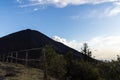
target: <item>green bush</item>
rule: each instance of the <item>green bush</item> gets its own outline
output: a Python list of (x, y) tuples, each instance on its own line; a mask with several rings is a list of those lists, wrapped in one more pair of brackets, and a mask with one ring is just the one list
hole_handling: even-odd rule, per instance
[(45, 49), (46, 59), (47, 66), (47, 70), (48, 74), (54, 77), (55, 77), (60, 80), (120, 80), (120, 57), (117, 61), (105, 62), (100, 62), (96, 63), (94, 62), (90, 62), (82, 60), (75, 59), (72, 52), (68, 52), (66, 55), (62, 55), (55, 52), (50, 46), (47, 46), (43, 49)]

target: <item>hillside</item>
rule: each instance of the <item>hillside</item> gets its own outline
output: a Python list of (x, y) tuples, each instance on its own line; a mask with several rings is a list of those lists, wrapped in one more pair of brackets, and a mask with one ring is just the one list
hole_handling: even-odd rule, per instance
[[(47, 45), (50, 45), (57, 53), (65, 55), (65, 54), (69, 52), (69, 51), (73, 53), (73, 56), (80, 59), (85, 59), (83, 60), (87, 59), (91, 60), (93, 59), (89, 57), (69, 47), (61, 43), (57, 42), (43, 34), (42, 33), (35, 30), (25, 29), (27, 30), (24, 30), (10, 34), (0, 38), (0, 54), (6, 54), (10, 52), (22, 50), (34, 48), (42, 48)], [(39, 51), (38, 56), (40, 53)], [(32, 57), (32, 54), (31, 55)]]
[[(0, 62), (0, 80), (43, 80), (43, 75), (44, 77), (43, 73), (44, 75), (43, 70), (35, 68), (31, 68), (25, 67), (25, 66), (20, 64), (8, 63)], [(49, 77), (51, 80), (56, 80), (56, 79)]]
[[(46, 80), (48, 77), (48, 80), (83, 80), (120, 80), (120, 68), (119, 66), (120, 62), (120, 58), (118, 55), (118, 59), (117, 61), (105, 62), (99, 61), (94, 59), (63, 44), (55, 41), (43, 34), (37, 31), (28, 29), (26, 30), (24, 30), (10, 34), (0, 38), (0, 60), (3, 62), (0, 62), (0, 80), (43, 80), (43, 76), (45, 80), (45, 76), (43, 75), (46, 74), (47, 75)], [(32, 51), (30, 50), (34, 48), (36, 49), (40, 48), (40, 50)], [(40, 59), (37, 61), (33, 61), (31, 60), (36, 60), (34, 59)], [(43, 52), (41, 52), (41, 50), (42, 49)], [(16, 53), (18, 54), (16, 57)], [(24, 65), (26, 66), (22, 65), (22, 64), (26, 64)], [(21, 64), (18, 63), (23, 63)], [(26, 50), (27, 48), (27, 52)], [(10, 56), (9, 54), (10, 52)]]

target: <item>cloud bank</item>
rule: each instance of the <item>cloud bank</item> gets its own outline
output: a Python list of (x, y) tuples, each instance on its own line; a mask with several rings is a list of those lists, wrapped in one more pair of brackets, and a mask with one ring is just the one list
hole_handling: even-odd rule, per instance
[[(34, 6), (39, 7), (37, 6), (44, 8), (46, 8), (48, 6), (53, 6), (57, 8), (62, 8), (72, 5), (72, 6), (79, 5), (90, 4), (94, 5), (106, 3), (112, 3), (112, 6), (110, 6), (102, 10), (96, 10), (96, 12), (93, 14), (96, 16), (101, 16), (99, 17), (104, 16), (102, 17), (107, 16), (114, 16), (120, 14), (120, 0), (16, 0), (19, 4), (20, 2), (20, 7), (24, 8), (25, 7), (30, 7)], [(75, 19), (73, 18), (77, 18), (78, 20), (79, 16), (80, 15), (76, 15), (72, 17), (71, 18)], [(90, 14), (92, 14), (95, 10), (93, 10), (92, 12), (92, 9)], [(88, 16), (92, 16), (94, 15), (90, 15)]]
[(120, 2), (115, 2), (114, 5), (114, 7), (108, 10), (108, 16), (114, 16), (120, 14)]
[(79, 51), (80, 51), (81, 47), (82, 47), (82, 43), (80, 43), (75, 40), (69, 41), (64, 38), (62, 38), (58, 36), (53, 36), (52, 39), (56, 41), (60, 42), (66, 45)]
[[(120, 55), (120, 36), (99, 36), (101, 37), (97, 37), (90, 39), (92, 40), (87, 41), (88, 44), (93, 53), (93, 57), (94, 55), (96, 59), (105, 60), (107, 60), (116, 59), (116, 55)], [(75, 40), (69, 41), (65, 39), (58, 36), (53, 36), (52, 39), (54, 39), (54, 40), (62, 43), (79, 51), (81, 51), (81, 49), (83, 42), (78, 42)]]
[[(89, 4), (99, 4), (109, 2), (117, 2), (120, 0), (26, 0), (30, 3), (26, 5), (23, 5), (23, 7), (31, 6), (40, 5), (54, 5), (56, 7), (62, 8), (67, 6), (70, 5), (76, 5)], [(25, 0), (16, 0), (19, 1), (27, 1)]]

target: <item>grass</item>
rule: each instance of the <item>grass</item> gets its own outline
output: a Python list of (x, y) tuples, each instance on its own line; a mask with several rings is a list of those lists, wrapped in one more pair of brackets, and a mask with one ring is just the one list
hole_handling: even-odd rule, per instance
[[(1, 79), (4, 80), (43, 80), (44, 74), (43, 75), (43, 70), (35, 68), (28, 68), (23, 65), (19, 64), (10, 63), (6, 63), (0, 62), (0, 79), (1, 80)], [(55, 80), (57, 79), (51, 78), (49, 75), (49, 80)], [(1, 78), (5, 78), (3, 79)]]

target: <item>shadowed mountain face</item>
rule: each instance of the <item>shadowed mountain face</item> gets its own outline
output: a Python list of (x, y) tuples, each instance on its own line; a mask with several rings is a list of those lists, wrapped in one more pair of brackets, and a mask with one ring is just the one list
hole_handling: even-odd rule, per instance
[(89, 58), (89, 57), (69, 47), (61, 43), (57, 42), (43, 34), (37, 31), (28, 29), (26, 30), (25, 30), (14, 33), (11, 34), (0, 38), (0, 54), (7, 53), (9, 52), (22, 50), (34, 48), (41, 48), (45, 46), (46, 45), (50, 45), (56, 52), (61, 54), (65, 54), (70, 51), (72, 52), (74, 56), (80, 58), (80, 59), (84, 59), (85, 57)]

